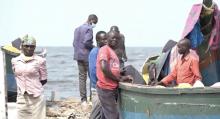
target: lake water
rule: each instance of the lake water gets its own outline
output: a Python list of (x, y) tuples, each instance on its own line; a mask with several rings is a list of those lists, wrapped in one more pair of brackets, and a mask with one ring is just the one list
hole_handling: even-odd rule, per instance
[[(53, 91), (55, 91), (55, 98), (58, 99), (73, 97), (79, 98), (78, 75), (78, 69), (77, 64), (75, 60), (73, 60), (73, 48), (71, 47), (47, 47), (47, 60), (48, 78), (48, 82), (45, 86), (45, 90), (44, 92), (46, 96), (47, 99), (50, 99), (51, 93)], [(139, 72), (141, 68), (141, 67), (147, 57), (158, 54), (162, 51), (160, 47), (127, 47), (126, 49), (128, 60), (125, 64), (126, 65), (130, 64), (134, 66)], [(89, 79), (87, 79), (87, 84), (89, 84)], [(88, 85), (87, 88), (89, 87)]]

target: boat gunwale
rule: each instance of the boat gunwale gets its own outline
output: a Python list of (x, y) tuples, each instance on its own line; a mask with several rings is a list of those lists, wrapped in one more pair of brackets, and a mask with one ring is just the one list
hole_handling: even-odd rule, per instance
[(159, 88), (154, 86), (153, 88), (153, 86), (137, 84), (125, 83), (120, 82), (119, 85), (119, 87), (120, 91), (124, 91), (123, 90), (127, 91), (131, 91), (137, 93), (154, 94), (172, 94), (170, 95), (175, 94), (173, 95), (180, 94), (210, 94), (215, 93), (213, 94), (219, 93), (220, 95), (220, 88), (208, 87), (189, 88), (172, 88), (174, 87)]

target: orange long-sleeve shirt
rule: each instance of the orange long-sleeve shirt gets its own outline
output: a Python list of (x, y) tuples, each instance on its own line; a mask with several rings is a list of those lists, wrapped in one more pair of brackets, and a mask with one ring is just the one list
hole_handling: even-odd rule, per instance
[(190, 51), (190, 53), (186, 56), (183, 58), (181, 58), (177, 60), (177, 64), (175, 65), (175, 69), (167, 76), (163, 79), (162, 79), (161, 83), (162, 82), (166, 85), (173, 80), (176, 80), (177, 84), (184, 83), (188, 83), (192, 85), (194, 84), (196, 80), (200, 80), (202, 79), (199, 69), (199, 58), (198, 56), (194, 56), (196, 55)]

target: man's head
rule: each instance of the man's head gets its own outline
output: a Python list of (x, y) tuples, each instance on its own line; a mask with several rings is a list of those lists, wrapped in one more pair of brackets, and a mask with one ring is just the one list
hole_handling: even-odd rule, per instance
[(107, 44), (107, 33), (104, 31), (100, 31), (96, 33), (96, 38), (97, 46), (100, 47), (101, 47)]
[(177, 43), (177, 45), (179, 54), (185, 54), (189, 52), (191, 45), (190, 40), (186, 38), (185, 38), (181, 40)]
[(94, 28), (95, 26), (96, 25), (98, 21), (98, 17), (94, 14), (90, 14), (88, 18), (87, 23), (93, 26)]
[(34, 51), (36, 47), (36, 42), (35, 38), (29, 35), (25, 35), (22, 39), (22, 43), (21, 46), (22, 52), (23, 52), (25, 56), (32, 56), (34, 53)]
[(120, 33), (118, 26), (111, 26), (110, 31), (114, 31)]
[(108, 45), (113, 49), (117, 48), (118, 41), (120, 40), (120, 36), (118, 32), (114, 31), (110, 31), (107, 33), (107, 37)]
[(203, 4), (207, 7), (211, 7), (213, 3), (213, 0), (203, 0)]

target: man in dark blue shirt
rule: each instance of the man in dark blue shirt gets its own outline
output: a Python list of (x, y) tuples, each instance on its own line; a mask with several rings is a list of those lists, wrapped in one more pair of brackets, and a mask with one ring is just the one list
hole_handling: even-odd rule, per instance
[(73, 46), (74, 48), (74, 60), (76, 60), (78, 65), (79, 75), (79, 87), (81, 99), (82, 104), (86, 104), (87, 100), (87, 95), (86, 84), (88, 68), (88, 57), (89, 53), (94, 46), (93, 45), (93, 29), (95, 26), (96, 23), (97, 25), (98, 20), (97, 16), (94, 14), (90, 14), (92, 15), (89, 15), (87, 22), (80, 26), (75, 29), (74, 36)]

